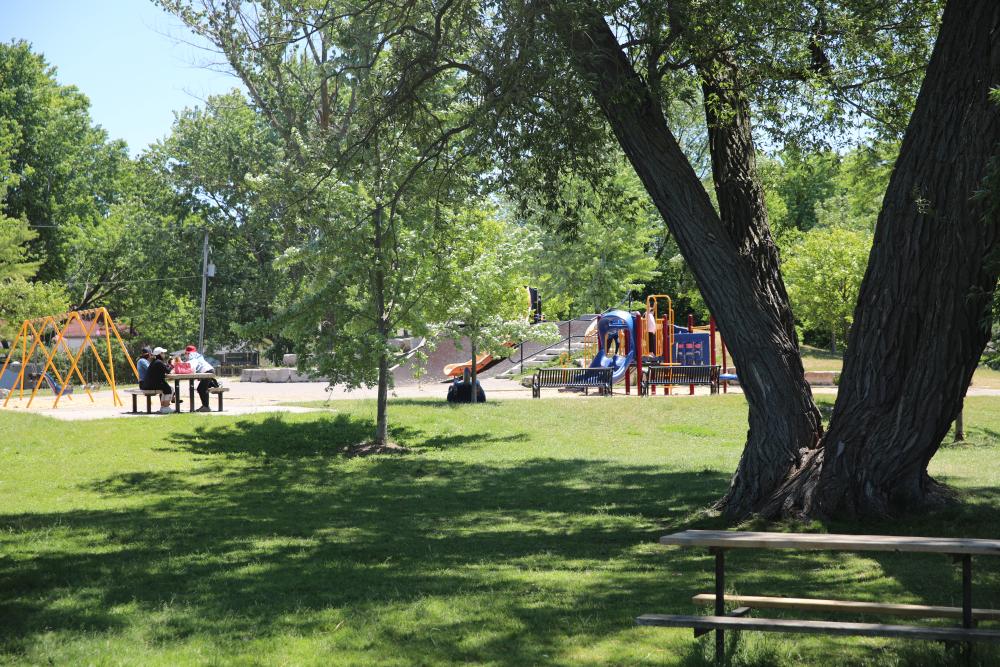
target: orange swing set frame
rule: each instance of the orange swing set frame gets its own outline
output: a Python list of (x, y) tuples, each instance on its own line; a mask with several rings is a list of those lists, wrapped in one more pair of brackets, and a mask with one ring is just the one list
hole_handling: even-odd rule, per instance
[[(87, 349), (91, 350), (103, 375), (111, 388), (115, 406), (125, 405), (118, 393), (114, 367), (112, 335), (120, 347), (137, 379), (138, 372), (118, 329), (106, 308), (99, 308), (47, 316), (24, 321), (10, 348), (10, 352), (0, 370), (0, 378), (17, 354), (20, 347), (20, 369), (13, 388), (2, 404), (5, 408), (15, 393), (19, 393), (19, 400), (23, 400), (25, 392), (25, 376), (27, 367), (37, 352), (44, 357), (45, 363), (34, 384), (26, 407), (30, 407), (49, 371), (60, 385), (52, 408), (58, 407), (59, 402), (74, 377), (78, 378), (92, 403), (94, 399), (79, 368), (79, 363)], [(78, 322), (83, 335), (83, 340), (77, 351), (73, 351), (66, 339), (66, 333), (73, 322)], [(71, 362), (70, 367), (65, 376), (60, 373), (55, 363), (56, 355), (61, 349), (65, 351)], [(103, 341), (107, 356), (106, 361), (97, 347)], [(103, 336), (99, 333), (102, 325), (104, 329)]]

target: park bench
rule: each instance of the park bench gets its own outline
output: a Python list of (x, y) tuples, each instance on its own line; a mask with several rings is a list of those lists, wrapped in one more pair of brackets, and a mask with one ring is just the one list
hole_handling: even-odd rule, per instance
[(720, 365), (698, 365), (694, 366), (676, 365), (661, 365), (659, 366), (644, 366), (639, 389), (640, 395), (649, 395), (650, 387), (661, 386), (679, 386), (688, 385), (692, 387), (697, 385), (710, 387), (711, 394), (718, 394), (719, 385)]
[[(960, 642), (967, 648), (974, 641), (1000, 642), (1000, 632), (975, 628), (979, 620), (1000, 620), (1000, 610), (972, 608), (972, 555), (1000, 555), (1000, 540), (893, 536), (689, 530), (661, 537), (660, 544), (705, 547), (715, 556), (715, 593), (699, 593), (693, 597), (694, 603), (713, 606), (714, 615), (687, 615), (645, 614), (636, 619), (637, 625), (694, 628), (695, 638), (715, 630), (716, 660), (720, 665), (724, 658), (724, 630), (731, 630), (863, 636)], [(847, 551), (885, 551), (901, 553), (939, 553), (951, 556), (962, 563), (963, 607), (954, 607), (739, 595), (725, 596), (725, 551), (733, 548)], [(907, 625), (747, 617), (752, 609), (769, 609), (855, 613), (920, 618), (961, 618), (962, 627)], [(741, 605), (727, 613), (724, 607), (727, 601)]]
[(208, 393), (216, 395), (218, 399), (218, 412), (223, 412), (223, 398), (225, 393), (229, 391), (229, 387), (215, 387), (208, 389)]
[(532, 398), (540, 398), (542, 388), (583, 388), (586, 392), (591, 388), (597, 388), (602, 395), (610, 396), (613, 391), (612, 369), (608, 368), (547, 368), (536, 370), (532, 380)]
[(152, 397), (159, 397), (161, 393), (160, 390), (129, 389), (125, 391), (126, 394), (130, 394), (132, 398), (132, 414), (138, 414), (137, 403), (138, 396), (146, 396), (146, 410), (147, 414), (151, 414), (151, 403)]

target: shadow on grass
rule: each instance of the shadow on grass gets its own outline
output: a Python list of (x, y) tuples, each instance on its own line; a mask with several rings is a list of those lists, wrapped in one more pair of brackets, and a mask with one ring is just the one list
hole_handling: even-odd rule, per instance
[[(31, 555), (0, 558), (0, 655), (22, 653), (47, 633), (95, 633), (122, 630), (167, 607), (185, 609), (154, 624), (155, 642), (176, 642), (196, 633), (223, 644), (248, 636), (324, 633), (331, 613), (374, 637), (383, 655), (397, 655), (412, 663), (482, 661), (509, 664), (542, 664), (565, 649), (566, 636), (596, 641), (629, 629), (638, 613), (679, 606), (690, 591), (664, 593), (663, 578), (708, 576), (703, 553), (675, 554), (664, 571), (664, 554), (653, 545), (667, 519), (672, 528), (685, 524), (719, 494), (728, 480), (725, 474), (690, 473), (580, 459), (477, 463), (432, 460), (416, 455), (350, 461), (329, 455), (368, 432), (366, 422), (341, 416), (313, 421), (238, 421), (171, 436), (170, 444), (204, 456), (202, 468), (186, 472), (140, 471), (117, 474), (89, 487), (93, 492), (140, 500), (134, 509), (0, 515), (0, 551)], [(429, 599), (464, 610), (447, 618), (392, 621), (394, 612), (405, 618)], [(428, 437), (415, 431), (404, 434), (419, 447), (455, 447), (492, 436)]]
[[(369, 433), (369, 423), (339, 414), (332, 419), (239, 421), (172, 436), (171, 444), (205, 457), (202, 468), (181, 472), (130, 472), (109, 477), (89, 488), (100, 494), (128, 496), (141, 502), (129, 509), (0, 515), (0, 655), (22, 653), (46, 636), (123, 631), (153, 614), (162, 615), (144, 639), (163, 645), (197, 635), (224, 646), (252, 637), (331, 634), (337, 618), (348, 625), (331, 642), (351, 631), (364, 637), (372, 662), (393, 655), (410, 664), (480, 662), (517, 665), (566, 662), (568, 647), (597, 645), (629, 630), (636, 615), (650, 612), (691, 613), (690, 594), (711, 590), (711, 559), (702, 549), (657, 549), (656, 537), (682, 528), (723, 526), (700, 512), (725, 490), (729, 475), (577, 459), (537, 459), (473, 463), (409, 456), (347, 461), (331, 455)], [(831, 553), (733, 552), (728, 565), (738, 592), (810, 597), (848, 597), (866, 584)], [(980, 535), (996, 526), (1000, 492), (977, 488), (960, 514), (900, 525), (883, 532)], [(929, 571), (921, 561), (889, 554), (876, 560), (893, 587), (936, 602), (955, 583), (945, 560)], [(429, 438), (416, 430), (402, 433), (420, 447), (454, 447), (491, 439), (489, 435)], [(977, 571), (977, 603), (987, 607), (1000, 588), (995, 563)]]
[[(325, 457), (341, 454), (347, 448), (370, 440), (375, 427), (370, 420), (354, 417), (341, 413), (329, 418), (321, 417), (307, 421), (288, 422), (281, 415), (269, 416), (262, 420), (241, 420), (225, 426), (197, 426), (193, 431), (175, 433), (170, 436), (170, 443), (196, 454), (235, 457), (250, 456), (271, 459), (293, 459)], [(418, 449), (445, 449), (469, 445), (479, 446), (505, 442), (527, 441), (527, 434), (517, 433), (500, 436), (488, 433), (475, 433), (456, 435), (429, 435), (420, 430), (403, 426), (393, 426), (389, 437), (400, 444)]]

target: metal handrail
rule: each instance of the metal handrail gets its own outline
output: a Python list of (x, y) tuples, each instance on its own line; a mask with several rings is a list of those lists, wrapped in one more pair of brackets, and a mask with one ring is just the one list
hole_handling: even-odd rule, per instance
[(510, 357), (506, 360), (510, 361), (512, 366), (516, 364), (519, 368), (519, 372), (523, 372), (523, 365), (525, 361), (529, 361), (535, 357), (548, 351), (555, 347), (566, 344), (568, 353), (571, 351), (571, 339), (584, 340), (588, 337), (585, 335), (568, 335), (555, 342), (530, 354), (526, 358), (523, 354), (523, 345), (528, 341), (523, 341), (517, 346), (521, 352), (521, 356), (517, 362), (513, 362), (513, 357)]
[[(534, 357), (555, 347), (566, 343), (568, 352), (572, 352), (572, 339), (587, 339), (586, 334), (573, 336), (571, 327), (572, 322), (580, 318), (584, 314), (580, 314), (563, 321), (567, 323), (568, 331), (567, 336), (552, 344), (533, 353), (526, 358), (523, 355), (523, 347), (527, 340), (523, 340), (515, 344), (521, 353), (518, 363), (519, 367), (519, 372), (523, 372), (523, 365), (526, 360), (530, 360)], [(625, 298), (621, 300), (615, 305), (605, 309), (597, 315), (600, 315), (619, 308), (624, 304), (630, 303), (632, 299), (630, 291)], [(509, 361), (514, 357), (511, 356), (506, 359)]]

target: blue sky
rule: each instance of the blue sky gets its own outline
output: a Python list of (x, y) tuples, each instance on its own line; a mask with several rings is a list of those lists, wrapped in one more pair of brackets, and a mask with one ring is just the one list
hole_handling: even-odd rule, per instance
[(0, 0), (0, 42), (22, 39), (31, 42), (35, 51), (43, 53), (50, 64), (56, 67), (58, 82), (76, 86), (91, 99), (91, 117), (113, 137), (126, 140), (133, 155), (148, 145), (169, 132), (175, 111), (200, 104), (205, 97), (239, 86), (233, 75), (221, 71), (221, 57), (192, 42), (194, 38), (178, 21), (148, 0)]

